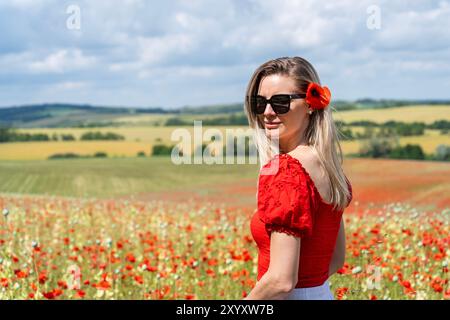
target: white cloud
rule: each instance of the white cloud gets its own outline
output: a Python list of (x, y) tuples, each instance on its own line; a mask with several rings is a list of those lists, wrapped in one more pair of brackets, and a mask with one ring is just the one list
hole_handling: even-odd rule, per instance
[(419, 10), (419, 8), (406, 8), (401, 11), (392, 11), (382, 7), (383, 26), (380, 31), (376, 33), (376, 41), (374, 44), (377, 48), (388, 50), (433, 50), (441, 48), (448, 48), (450, 41), (450, 6), (449, 2), (442, 1), (436, 6)]
[(52, 1), (46, 0), (1, 0), (0, 2), (0, 6), (7, 6), (16, 7), (21, 9), (33, 7), (39, 7), (45, 4), (48, 4)]
[(176, 54), (185, 54), (194, 48), (195, 44), (193, 39), (190, 35), (184, 34), (177, 34), (173, 35), (169, 35), (161, 37), (137, 37), (138, 53), (140, 61), (144, 64), (153, 64), (161, 61), (168, 56)]
[(68, 81), (60, 83), (59, 83), (54, 86), (55, 89), (60, 90), (75, 90), (85, 88), (89, 86), (88, 82), (78, 81)]
[(41, 73), (61, 73), (79, 69), (84, 69), (91, 66), (95, 63), (96, 59), (93, 57), (86, 57), (80, 49), (67, 50), (69, 49), (61, 49), (49, 55), (42, 60), (31, 62), (29, 66), (31, 71)]
[[(185, 0), (160, 2), (139, 0), (75, 1), (81, 10), (81, 30), (74, 32), (65, 27), (66, 14), (65, 9), (70, 2), (50, 0), (0, 0), (0, 30), (7, 30), (0, 44), (0, 90), (4, 101), (15, 101), (19, 105), (23, 96), (16, 92), (27, 91), (29, 96), (52, 101), (68, 97), (88, 99), (91, 103), (104, 104), (119, 102), (123, 104), (172, 106), (190, 103), (217, 103), (241, 101), (248, 80), (256, 67), (269, 59), (284, 56), (302, 56), (310, 60), (317, 69), (323, 82), (332, 86), (334, 97), (342, 98), (411, 96), (428, 98), (428, 91), (416, 89), (425, 83), (441, 94), (438, 98), (449, 97), (445, 86), (450, 80), (450, 32), (450, 1), (413, 0), (409, 1), (363, 0), (318, 1), (314, 0), (225, 0), (212, 2), (204, 0)], [(367, 30), (367, 6), (377, 4), (381, 10), (381, 30)], [(35, 83), (45, 83), (49, 90), (44, 90)], [(15, 86), (25, 90), (3, 90)], [(180, 95), (168, 94), (176, 90)], [(62, 95), (69, 90), (72, 95)]]
[(32, 52), (22, 52), (13, 54), (11, 53), (0, 55), (0, 75), (4, 74), (19, 73), (28, 72), (28, 61), (34, 58)]

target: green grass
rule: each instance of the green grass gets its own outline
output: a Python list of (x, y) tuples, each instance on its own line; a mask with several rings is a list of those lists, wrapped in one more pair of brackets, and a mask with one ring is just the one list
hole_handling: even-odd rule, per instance
[(148, 158), (83, 159), (71, 159), (32, 161), (0, 161), (0, 193), (40, 194), (81, 197), (106, 197), (158, 191), (177, 191), (194, 190), (203, 186), (219, 186), (223, 183), (228, 183), (243, 178), (257, 178), (258, 164), (226, 165), (208, 165), (204, 164), (178, 165), (172, 164), (170, 157), (150, 157)]

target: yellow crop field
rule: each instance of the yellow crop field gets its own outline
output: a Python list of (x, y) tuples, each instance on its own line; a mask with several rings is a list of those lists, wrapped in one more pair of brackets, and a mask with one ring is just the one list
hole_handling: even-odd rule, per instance
[(438, 136), (419, 136), (403, 137), (399, 140), (401, 145), (412, 144), (416, 144), (420, 145), (425, 153), (434, 153), (439, 145), (444, 144), (449, 146), (450, 144), (450, 135), (442, 135)]
[[(140, 126), (138, 127), (112, 127), (90, 128), (40, 128), (18, 129), (18, 132), (34, 134), (41, 133), (47, 134), (51, 137), (55, 132), (57, 135), (66, 134), (72, 134), (77, 139), (79, 139), (83, 133), (95, 131), (99, 131), (103, 133), (109, 132), (113, 132), (124, 136), (126, 141), (156, 143), (160, 142), (168, 144), (173, 143), (171, 140), (172, 133), (177, 129), (186, 130), (192, 139), (194, 138), (194, 127), (192, 126), (179, 127), (175, 126), (163, 127)], [(228, 129), (232, 133), (241, 130), (247, 131), (248, 127), (232, 126), (227, 127), (223, 126), (218, 126), (210, 127), (204, 126), (202, 129), (202, 134), (206, 135), (208, 129), (219, 129), (224, 138)]]
[[(442, 136), (441, 131), (442, 130), (426, 129), (425, 130), (425, 135), (430, 136), (436, 137), (438, 136)], [(447, 134), (447, 137), (450, 137), (450, 135)]]
[(139, 151), (143, 151), (148, 155), (151, 150), (151, 144), (143, 142), (121, 141), (69, 141), (59, 142), (50, 141), (46, 142), (27, 142), (5, 143), (0, 144), (0, 160), (41, 160), (46, 159), (51, 155), (58, 153), (75, 153), (81, 155), (92, 155), (97, 152), (106, 152), (109, 157), (117, 156), (134, 157)]
[(169, 118), (174, 115), (162, 114), (140, 114), (138, 115), (133, 115), (121, 117), (111, 120), (112, 122), (121, 123), (126, 123), (137, 124), (135, 123), (150, 124), (157, 125), (163, 122)]
[[(154, 143), (163, 143), (168, 144), (175, 143), (175, 141), (171, 141), (171, 134), (179, 127), (104, 127), (100, 128), (48, 128), (18, 129), (19, 132), (32, 134), (41, 133), (47, 134), (51, 137), (55, 132), (58, 136), (64, 134), (72, 134), (78, 140), (83, 133), (91, 131), (99, 131), (103, 133), (112, 132), (123, 135), (126, 141)], [(449, 135), (441, 135), (440, 130), (426, 129), (423, 139), (429, 139), (425, 137), (434, 137), (438, 141), (446, 140), (448, 144)], [(236, 129), (245, 130), (248, 128), (243, 126), (223, 127), (205, 127), (203, 129), (203, 134), (207, 130), (213, 128), (218, 128), (225, 138), (226, 128), (232, 132)], [(360, 134), (364, 133), (365, 129), (364, 127), (356, 126), (349, 126), (353, 133), (353, 134), (360, 133)], [(179, 128), (188, 130), (192, 138), (194, 137), (193, 127), (181, 127)], [(414, 141), (417, 137), (411, 137)]]
[[(69, 141), (59, 142), (49, 141), (47, 142), (27, 142), (5, 143), (0, 144), (0, 160), (40, 160), (47, 159), (51, 154), (72, 152), (82, 155), (91, 155), (97, 152), (106, 152), (109, 157), (135, 157), (139, 151), (144, 151), (148, 156), (155, 142), (115, 141)], [(413, 144), (419, 144), (426, 153), (434, 153), (438, 145), (443, 144), (450, 145), (450, 136), (437, 136), (429, 135), (427, 136), (422, 136), (402, 137), (399, 139), (400, 145)], [(354, 153), (358, 153), (363, 140), (355, 140), (353, 141), (342, 141), (341, 145), (344, 155)], [(173, 145), (177, 143), (170, 141), (170, 136), (166, 141)], [(220, 145), (218, 142), (212, 145)]]
[(102, 127), (98, 128), (41, 128), (19, 129), (19, 132), (34, 134), (39, 133), (49, 134), (50, 138), (53, 134), (61, 135), (62, 134), (72, 134), (78, 141), (83, 133), (95, 131), (95, 132), (99, 131), (103, 133), (109, 132), (113, 132), (124, 136), (126, 141), (145, 142), (155, 142), (159, 137), (164, 142), (169, 142), (171, 133), (174, 129), (173, 127)]
[[(175, 145), (183, 141), (181, 136), (193, 145), (195, 136), (193, 127), (122, 127), (118, 128), (112, 127), (106, 127), (102, 128), (57, 128), (35, 129), (20, 129), (19, 132), (25, 132), (33, 134), (38, 133), (45, 133), (50, 136), (54, 134), (71, 134), (78, 139), (85, 132), (91, 131), (112, 132), (120, 134), (125, 136), (125, 140), (109, 141), (51, 141), (29, 142), (0, 143), (0, 160), (40, 160), (48, 158), (51, 154), (72, 152), (82, 155), (86, 155), (93, 154), (100, 151), (105, 152), (110, 156), (136, 156), (137, 152), (143, 151), (148, 155), (152, 149), (153, 145), (161, 143), (169, 145)], [(225, 143), (227, 133), (234, 135), (240, 135), (247, 132), (245, 127), (204, 127), (199, 136), (202, 143), (209, 144), (211, 139), (208, 133), (208, 129), (219, 130)], [(175, 140), (171, 140), (172, 135), (178, 128), (180, 135), (175, 135)], [(189, 149), (185, 153), (190, 154)]]
[(410, 123), (413, 122), (423, 122), (427, 124), (430, 124), (438, 120), (445, 120), (450, 121), (450, 105), (440, 105), (436, 106), (432, 105), (417, 105), (419, 106), (395, 107), (384, 109), (376, 109), (356, 110), (333, 112), (333, 119), (348, 122), (364, 120), (372, 121), (377, 123), (381, 123), (389, 121), (398, 121)]
[[(125, 136), (125, 141), (60, 141), (4, 143), (0, 144), (0, 159), (15, 160), (22, 160), (45, 159), (52, 154), (70, 152), (81, 154), (93, 154), (100, 151), (106, 152), (110, 157), (119, 156), (136, 156), (137, 152), (142, 151), (149, 154), (153, 145), (160, 143), (173, 146), (182, 140), (178, 134), (173, 142), (171, 138), (175, 131), (188, 133), (183, 137), (191, 140), (192, 145), (195, 136), (193, 125), (180, 127), (176, 126), (157, 126), (147, 125), (150, 121), (157, 122), (172, 115), (154, 114), (156, 115), (140, 115), (118, 118), (117, 121), (129, 122), (129, 126), (89, 128), (44, 128), (18, 129), (19, 132), (35, 134), (44, 133), (50, 136), (57, 134), (59, 139), (62, 134), (70, 134), (79, 140), (82, 134), (90, 131), (111, 132)], [(450, 120), (450, 106), (424, 106), (399, 107), (386, 109), (375, 109), (351, 111), (334, 112), (334, 119), (349, 122), (360, 120), (368, 120), (380, 123), (391, 120), (407, 122), (424, 122), (428, 124), (438, 120)], [(413, 144), (419, 144), (426, 153), (434, 153), (438, 145), (443, 144), (450, 145), (450, 135), (442, 135), (440, 130), (425, 129), (425, 136), (400, 137), (400, 145)], [(212, 138), (207, 134), (209, 129), (219, 130), (224, 141), (226, 137), (226, 131), (234, 135), (239, 135), (250, 129), (246, 126), (202, 126), (200, 140), (208, 145)], [(342, 141), (343, 154), (357, 153), (361, 146), (362, 141)], [(208, 116), (215, 115), (187, 115), (184, 120), (204, 119)], [(350, 127), (354, 134), (358, 132), (363, 133), (366, 128), (357, 126)]]

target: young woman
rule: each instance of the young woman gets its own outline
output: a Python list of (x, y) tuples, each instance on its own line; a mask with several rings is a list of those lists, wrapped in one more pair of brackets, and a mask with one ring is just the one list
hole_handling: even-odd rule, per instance
[(261, 164), (258, 182), (257, 207), (250, 224), (251, 232), (258, 248), (258, 272), (256, 285), (245, 299), (333, 299), (327, 279), (343, 266), (345, 258), (345, 237), (343, 211), (352, 201), (352, 187), (342, 168), (343, 159), (338, 137), (338, 132), (333, 121), (331, 111), (328, 107), (331, 97), (330, 89), (321, 86), (317, 72), (309, 62), (299, 57), (284, 57), (266, 62), (255, 71), (247, 87), (245, 109), (250, 125), (254, 130), (254, 136)]

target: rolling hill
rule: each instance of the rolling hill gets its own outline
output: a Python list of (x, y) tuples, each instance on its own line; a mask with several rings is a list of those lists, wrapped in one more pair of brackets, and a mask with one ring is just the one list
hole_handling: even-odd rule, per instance
[[(0, 126), (6, 126), (18, 128), (45, 128), (84, 127), (95, 127), (116, 126), (120, 125), (123, 119), (128, 119), (140, 116), (155, 117), (159, 123), (158, 117), (166, 118), (170, 116), (191, 116), (206, 115), (217, 116), (221, 115), (243, 113), (243, 103), (222, 104), (199, 106), (186, 106), (176, 109), (167, 109), (160, 107), (147, 108), (127, 107), (115, 107), (57, 103), (51, 104), (40, 104), (10, 107), (0, 108)], [(361, 99), (354, 101), (346, 101), (338, 100), (334, 101), (332, 105), (335, 109), (340, 111), (349, 110), (355, 110), (378, 109), (390, 107), (402, 107), (418, 105), (450, 105), (450, 101), (414, 101)]]
[(125, 115), (148, 114), (163, 114), (168, 112), (161, 108), (151, 108), (147, 109), (119, 107), (104, 107), (87, 105), (65, 104), (54, 103), (56, 104), (42, 104), (3, 108), (0, 108), (0, 125), (4, 125), (14, 127), (30, 128), (35, 127), (66, 127), (75, 126), (87, 123), (104, 123)]

